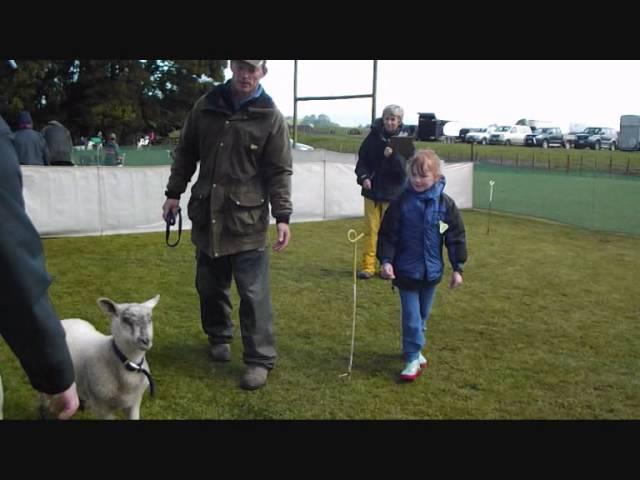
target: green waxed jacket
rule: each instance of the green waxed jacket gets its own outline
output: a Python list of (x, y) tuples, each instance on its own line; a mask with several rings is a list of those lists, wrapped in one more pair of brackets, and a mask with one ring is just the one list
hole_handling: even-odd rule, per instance
[(199, 175), (191, 190), (191, 198), (188, 205), (188, 215), (192, 222), (192, 243), (212, 258), (266, 247), (269, 221), (269, 204), (276, 221), (288, 222), (292, 212), (291, 191), (292, 159), (287, 122), (266, 92), (246, 103), (237, 111), (232, 107), (228, 83), (218, 86), (198, 100), (184, 122), (167, 186), (167, 197), (177, 198), (184, 192), (200, 161)]

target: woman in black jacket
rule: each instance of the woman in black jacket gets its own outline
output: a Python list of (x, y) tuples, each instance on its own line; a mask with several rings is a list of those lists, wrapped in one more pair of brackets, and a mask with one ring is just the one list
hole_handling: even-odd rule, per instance
[(406, 166), (407, 158), (413, 156), (414, 148), (407, 157), (391, 148), (390, 144), (392, 136), (407, 136), (402, 123), (404, 111), (399, 105), (389, 105), (384, 108), (382, 117), (374, 121), (370, 132), (361, 145), (355, 170), (358, 184), (362, 186), (361, 194), (364, 198), (365, 224), (365, 233), (361, 269), (358, 274), (358, 279), (370, 279), (376, 270), (376, 250), (377, 238), (383, 215), (390, 202), (402, 192), (406, 183)]

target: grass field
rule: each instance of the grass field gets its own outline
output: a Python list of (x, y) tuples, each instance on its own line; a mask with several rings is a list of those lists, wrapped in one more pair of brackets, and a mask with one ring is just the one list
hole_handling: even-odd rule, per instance
[(535, 170), (476, 163), (474, 167), (473, 188), (473, 205), (477, 208), (488, 208), (489, 198), (489, 181), (495, 181), (492, 208), (498, 211), (543, 218), (594, 230), (640, 235), (640, 217), (637, 213), (637, 205), (640, 198), (640, 177), (631, 175), (619, 176), (609, 176), (605, 174), (572, 173), (568, 174), (563, 171)]
[[(194, 285), (194, 260), (188, 232), (178, 249), (164, 247), (164, 234), (49, 239), (44, 241), (50, 273), (55, 277), (50, 293), (61, 317), (84, 317), (105, 333), (109, 323), (94, 302), (104, 295), (119, 302), (143, 301), (160, 292), (160, 302), (154, 311), (155, 343), (148, 356), (157, 386), (157, 397), (143, 399), (142, 419), (636, 419), (640, 417), (640, 330), (639, 237), (595, 233), (551, 223), (508, 216), (492, 216), (490, 234), (486, 233), (487, 213), (463, 210), (468, 236), (469, 258), (462, 288), (452, 291), (440, 285), (428, 331), (429, 370), (413, 384), (399, 384), (396, 379), (403, 365), (400, 355), (399, 300), (389, 283), (379, 279), (359, 282), (354, 364), (351, 379), (340, 377), (348, 368), (352, 321), (352, 274), (353, 248), (346, 238), (348, 228), (362, 229), (362, 219), (292, 224), (293, 242), (286, 252), (272, 255), (272, 282), (279, 360), (265, 389), (245, 393), (236, 386), (243, 371), (239, 336), (234, 341), (230, 364), (214, 365), (207, 356), (206, 339), (200, 329), (198, 303)], [(5, 392), (5, 419), (36, 419), (36, 398), (16, 360), (4, 343), (0, 343), (0, 363)], [(234, 319), (237, 332), (237, 296), (234, 289)], [(85, 412), (75, 418), (89, 418)]]

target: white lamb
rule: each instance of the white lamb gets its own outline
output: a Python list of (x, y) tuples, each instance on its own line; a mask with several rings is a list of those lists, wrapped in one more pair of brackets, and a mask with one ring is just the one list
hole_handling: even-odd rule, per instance
[(128, 303), (118, 304), (107, 298), (100, 298), (97, 305), (111, 317), (111, 336), (106, 336), (99, 332), (89, 323), (80, 319), (67, 319), (62, 321), (74, 366), (78, 394), (83, 406), (100, 418), (113, 419), (117, 411), (122, 411), (127, 419), (136, 420), (140, 418), (140, 406), (144, 392), (149, 386), (152, 394), (154, 387), (145, 353), (151, 348), (153, 337), (152, 311), (161, 296), (157, 295), (144, 303)]

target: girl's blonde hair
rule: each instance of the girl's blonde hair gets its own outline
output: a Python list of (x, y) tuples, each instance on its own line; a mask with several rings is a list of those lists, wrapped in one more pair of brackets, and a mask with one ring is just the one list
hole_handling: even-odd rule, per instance
[(433, 150), (427, 149), (418, 150), (409, 161), (407, 167), (408, 175), (424, 176), (427, 172), (431, 172), (434, 176), (436, 180), (442, 178), (441, 161), (437, 154)]

